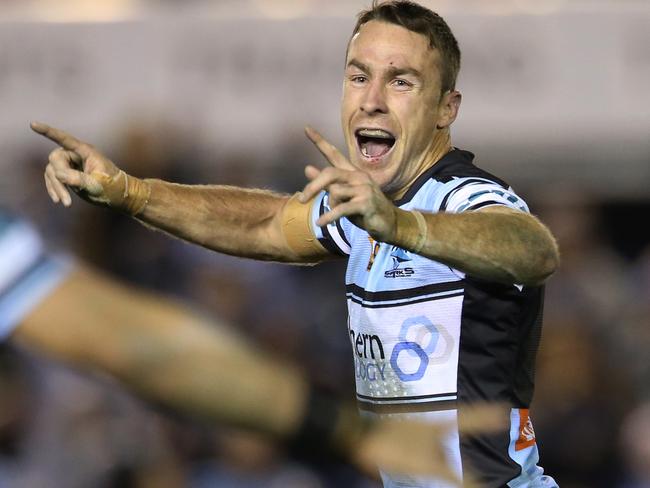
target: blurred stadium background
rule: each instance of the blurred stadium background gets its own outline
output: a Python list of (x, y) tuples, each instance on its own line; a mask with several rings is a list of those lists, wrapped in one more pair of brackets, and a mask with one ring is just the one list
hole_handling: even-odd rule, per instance
[[(370, 1), (236, 0), (1, 0), (0, 19), (0, 203), (35, 220), (54, 250), (74, 253), (123, 279), (186, 299), (204, 311), (232, 323), (263, 346), (301, 363), (318, 382), (352, 398), (354, 377), (347, 337), (342, 265), (304, 270), (219, 256), (148, 231), (121, 216), (77, 202), (69, 212), (50, 204), (42, 184), (42, 170), (51, 145), (29, 132), (28, 120), (44, 120), (96, 144), (132, 174), (192, 183), (222, 183), (260, 186), (291, 192), (303, 187), (303, 164), (322, 160), (302, 135), (302, 126), (312, 124), (341, 146), (338, 110), (344, 50), (357, 12)], [(650, 319), (650, 89), (650, 2), (646, 0), (443, 0), (421, 2), (444, 15), (459, 39), (464, 56), (459, 87), (465, 96), (460, 117), (454, 127), (454, 144), (476, 152), (479, 164), (507, 179), (557, 235), (562, 253), (562, 268), (548, 285), (543, 341), (538, 361), (538, 385), (533, 414), (544, 466), (566, 488), (637, 488), (650, 486)], [(270, 439), (225, 428), (208, 428), (148, 406), (124, 393), (110, 381), (75, 372), (3, 346), (0, 356), (0, 487), (344, 487), (377, 487), (345, 464), (328, 461), (306, 463), (293, 459)]]

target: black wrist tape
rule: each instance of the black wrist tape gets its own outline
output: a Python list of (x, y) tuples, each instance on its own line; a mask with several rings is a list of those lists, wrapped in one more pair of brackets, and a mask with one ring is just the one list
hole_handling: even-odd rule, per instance
[[(342, 461), (350, 457), (350, 451), (371, 427), (373, 420), (360, 417), (351, 403), (344, 401), (337, 397), (318, 388), (311, 387), (302, 422), (289, 442), (289, 451), (295, 457), (308, 461), (316, 461), (326, 457), (328, 461)], [(350, 429), (346, 432), (340, 432), (342, 428)]]
[(310, 458), (325, 455), (338, 457), (338, 450), (334, 443), (334, 437), (340, 417), (342, 406), (340, 401), (334, 396), (312, 387), (309, 394), (302, 422), (290, 441), (289, 447), (292, 453), (297, 456)]

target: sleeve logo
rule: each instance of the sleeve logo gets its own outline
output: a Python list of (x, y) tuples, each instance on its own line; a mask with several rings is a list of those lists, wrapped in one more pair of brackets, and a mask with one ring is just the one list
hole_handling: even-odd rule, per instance
[(515, 451), (519, 451), (535, 445), (536, 442), (534, 429), (529, 414), (529, 409), (519, 409), (520, 416), (519, 429), (519, 437), (515, 444)]

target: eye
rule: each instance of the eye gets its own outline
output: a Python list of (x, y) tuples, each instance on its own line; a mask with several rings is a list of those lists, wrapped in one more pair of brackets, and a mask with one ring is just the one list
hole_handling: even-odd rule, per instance
[(403, 79), (394, 79), (391, 84), (397, 89), (400, 90), (407, 90), (413, 87), (413, 84)]
[(363, 84), (367, 81), (367, 77), (363, 75), (356, 74), (350, 76), (350, 80), (353, 84), (358, 85)]

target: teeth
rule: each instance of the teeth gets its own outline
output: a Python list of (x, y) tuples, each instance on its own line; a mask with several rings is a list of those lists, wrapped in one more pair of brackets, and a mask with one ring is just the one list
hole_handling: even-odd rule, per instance
[(357, 133), (358, 135), (368, 137), (379, 138), (392, 139), (394, 138), (391, 134), (386, 131), (379, 129), (360, 129)]

